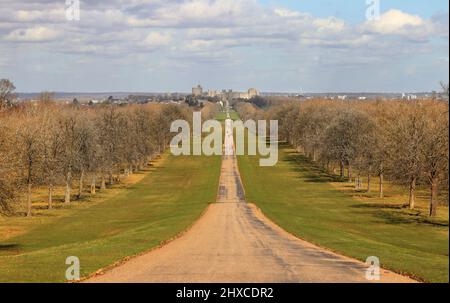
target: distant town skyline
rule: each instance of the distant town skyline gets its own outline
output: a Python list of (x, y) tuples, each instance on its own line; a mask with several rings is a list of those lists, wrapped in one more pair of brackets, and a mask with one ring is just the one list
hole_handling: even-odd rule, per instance
[(242, 92), (253, 86), (262, 92), (311, 92), (428, 92), (439, 89), (439, 81), (448, 82), (449, 64), (448, 2), (443, 0), (380, 1), (380, 14), (378, 20), (367, 20), (367, 5), (365, 0), (302, 0), (218, 0), (152, 1), (144, 0), (80, 1), (80, 20), (68, 21), (65, 0), (2, 0), (0, 10), (0, 78), (8, 78), (14, 82), (18, 92), (58, 91), (65, 92), (190, 92), (193, 85), (201, 83), (204, 88), (218, 89), (227, 88)]

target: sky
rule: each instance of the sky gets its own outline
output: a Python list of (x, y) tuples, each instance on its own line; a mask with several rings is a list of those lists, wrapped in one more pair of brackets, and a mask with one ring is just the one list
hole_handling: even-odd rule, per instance
[(449, 13), (448, 0), (191, 0), (80, 0), (80, 20), (73, 20), (73, 0), (37, 0), (0, 0), (0, 77), (12, 80), (19, 92), (57, 91), (77, 92), (186, 92), (199, 83), (206, 89), (230, 88), (243, 91), (253, 87), (265, 92), (413, 92), (439, 90), (439, 81), (448, 82), (449, 66)]

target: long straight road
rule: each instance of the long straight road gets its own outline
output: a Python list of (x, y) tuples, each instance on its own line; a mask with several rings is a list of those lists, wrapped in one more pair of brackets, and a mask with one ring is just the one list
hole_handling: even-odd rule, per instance
[[(361, 262), (335, 254), (292, 236), (271, 222), (252, 205), (245, 202), (244, 193), (234, 151), (231, 119), (225, 121), (226, 133), (217, 202), (210, 205), (202, 217), (184, 235), (162, 247), (135, 258), (98, 276), (92, 278), (86, 282), (368, 282), (365, 277), (366, 265)], [(380, 282), (414, 282), (408, 278), (382, 269)]]

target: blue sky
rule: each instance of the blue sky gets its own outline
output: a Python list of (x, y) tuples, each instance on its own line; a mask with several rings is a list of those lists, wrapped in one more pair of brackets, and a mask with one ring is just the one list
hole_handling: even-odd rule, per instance
[[(268, 0), (264, 0), (260, 3), (275, 7), (279, 6), (280, 4), (291, 9), (308, 12), (316, 16), (324, 17), (329, 16), (335, 16), (346, 20), (353, 23), (364, 21), (365, 16), (364, 12), (367, 6), (365, 0), (282, 0), (276, 1)], [(438, 12), (448, 12), (448, 1), (438, 0), (380, 0), (380, 9), (382, 13), (392, 9), (400, 9), (406, 13), (419, 15), (425, 18), (429, 18)]]
[(10, 78), (21, 92), (37, 92), (42, 90), (91, 92), (110, 91), (133, 91), (148, 92), (187, 91), (199, 82), (207, 89), (233, 88), (241, 91), (253, 86), (263, 91), (310, 92), (337, 92), (425, 91), (438, 90), (440, 80), (448, 82), (449, 64), (448, 1), (440, 0), (423, 1), (380, 0), (380, 16), (375, 20), (366, 20), (366, 0), (280, 0), (137, 0), (81, 1), (81, 19), (77, 21), (66, 20), (65, 0), (0, 0), (0, 78)]

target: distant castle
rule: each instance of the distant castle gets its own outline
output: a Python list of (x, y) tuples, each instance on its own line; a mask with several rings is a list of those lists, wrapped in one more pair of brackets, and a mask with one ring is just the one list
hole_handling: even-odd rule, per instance
[(206, 92), (204, 92), (202, 87), (200, 84), (192, 88), (192, 95), (196, 97), (225, 97), (233, 99), (250, 99), (254, 97), (259, 96), (259, 92), (258, 90), (254, 88), (250, 88), (247, 92), (235, 92), (231, 90), (221, 90), (223, 91), (219, 92), (216, 90), (209, 90)]

